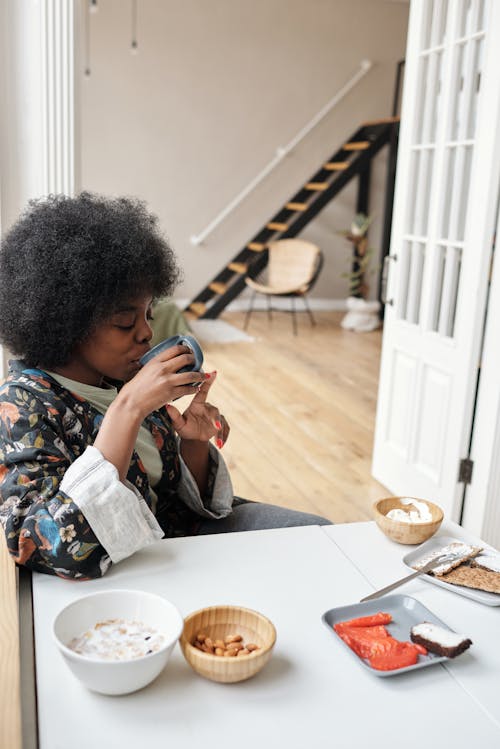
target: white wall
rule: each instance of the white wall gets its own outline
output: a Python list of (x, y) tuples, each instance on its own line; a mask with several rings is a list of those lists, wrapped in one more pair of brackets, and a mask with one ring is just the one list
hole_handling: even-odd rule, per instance
[[(99, 12), (90, 16), (90, 78), (83, 75), (86, 59), (81, 64), (81, 187), (106, 193), (139, 195), (159, 216), (185, 270), (185, 283), (178, 291), (178, 297), (192, 296), (220, 269), (321, 163), (365, 120), (388, 116), (391, 111), (396, 62), (404, 56), (408, 11), (407, 4), (376, 0), (307, 0), (137, 0), (139, 54), (131, 55), (131, 4), (122, 0), (99, 0)], [(287, 144), (353, 74), (364, 57), (377, 64), (358, 86), (206, 241), (203, 247), (194, 247), (188, 238), (200, 232), (273, 157), (278, 146)], [(314, 293), (318, 297), (341, 298), (347, 296), (347, 281), (340, 276), (349, 266), (349, 244), (334, 232), (348, 227), (355, 208), (355, 187), (350, 185), (302, 234), (320, 244), (326, 252), (326, 267)], [(373, 210), (377, 215), (370, 238), (376, 246), (380, 241), (386, 159), (379, 157), (373, 177)]]
[(2, 104), (0, 124), (0, 182), (1, 204), (0, 220), (2, 233), (10, 227), (29, 200), (43, 193), (42, 153), (43, 147), (42, 92), (40, 61), (41, 47), (40, 22), (40, 10), (36, 0), (24, 0), (20, 2), (5, 0), (0, 5), (0, 92)]

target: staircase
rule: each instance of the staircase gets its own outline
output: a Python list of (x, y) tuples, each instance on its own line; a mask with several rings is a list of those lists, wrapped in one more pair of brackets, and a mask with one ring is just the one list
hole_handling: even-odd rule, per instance
[(399, 116), (363, 124), (300, 189), (260, 230), (240, 251), (199, 293), (185, 309), (188, 317), (202, 319), (214, 319), (246, 288), (245, 277), (255, 278), (265, 267), (268, 261), (267, 246), (269, 242), (284, 238), (294, 237), (355, 177), (369, 174), (371, 161), (385, 144), (394, 143), (399, 125)]

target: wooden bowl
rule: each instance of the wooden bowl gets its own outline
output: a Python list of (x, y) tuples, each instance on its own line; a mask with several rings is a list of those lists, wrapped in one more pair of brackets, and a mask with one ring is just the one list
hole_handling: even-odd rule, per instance
[[(375, 520), (378, 526), (387, 537), (401, 544), (414, 545), (423, 543), (437, 532), (443, 520), (443, 513), (440, 507), (430, 501), (417, 498), (403, 497), (388, 497), (377, 501), (373, 505)], [(414, 509), (410, 505), (402, 503), (401, 499), (414, 499), (427, 505), (432, 515), (432, 520), (426, 522), (412, 523), (391, 519), (385, 516), (391, 509), (401, 509), (407, 511)]]
[[(185, 658), (192, 668), (200, 675), (213, 681), (227, 683), (243, 681), (253, 676), (261, 670), (270, 658), (276, 639), (276, 630), (271, 621), (257, 611), (237, 606), (213, 606), (196, 611), (185, 618), (183, 632), (180, 639), (180, 645)], [(231, 634), (240, 634), (243, 638), (245, 644), (254, 643), (260, 648), (244, 656), (233, 656), (215, 655), (201, 651), (192, 644), (201, 631), (214, 640), (222, 639)]]

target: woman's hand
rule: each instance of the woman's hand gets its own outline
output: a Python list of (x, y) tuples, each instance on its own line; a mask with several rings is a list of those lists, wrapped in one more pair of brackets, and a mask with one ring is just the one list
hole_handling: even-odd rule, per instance
[(182, 440), (207, 442), (215, 436), (217, 447), (221, 448), (226, 441), (229, 434), (230, 428), (224, 417), (217, 408), (206, 401), (208, 393), (216, 377), (217, 372), (211, 372), (202, 384), (186, 410), (181, 414), (178, 409), (171, 405), (167, 405), (167, 411), (171, 419), (174, 428)]
[(166, 349), (150, 361), (128, 382), (120, 390), (117, 400), (127, 401), (133, 407), (137, 409), (143, 419), (153, 411), (180, 397), (193, 394), (194, 390), (193, 385), (208, 377), (205, 373), (194, 371), (179, 373), (178, 370), (194, 363), (194, 357), (192, 352), (188, 347), (180, 345)]
[(223, 446), (229, 433), (229, 426), (223, 416), (216, 407), (206, 402), (208, 392), (216, 377), (217, 372), (212, 372), (201, 386), (186, 410), (181, 414), (178, 409), (171, 405), (167, 405), (167, 411), (172, 421), (172, 425), (181, 438), (180, 445), (180, 453), (196, 482), (202, 497), (204, 496), (207, 488), (209, 469), (209, 451), (208, 442), (212, 437), (216, 437), (216, 444), (219, 449)]

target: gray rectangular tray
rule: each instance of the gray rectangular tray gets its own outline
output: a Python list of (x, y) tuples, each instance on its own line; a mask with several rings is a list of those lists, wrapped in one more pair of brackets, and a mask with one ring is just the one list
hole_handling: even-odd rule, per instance
[[(437, 577), (425, 573), (421, 578), (429, 582), (444, 588), (454, 593), (490, 606), (500, 606), (500, 594), (450, 584), (441, 580)], [(461, 542), (476, 546), (480, 544), (472, 540), (471, 541), (447, 536), (434, 536), (404, 556), (402, 560), (406, 566), (412, 569), (414, 564), (427, 555), (453, 542)]]
[(333, 628), (334, 624), (355, 618), (372, 615), (381, 611), (391, 614), (393, 621), (385, 627), (394, 638), (403, 641), (410, 641), (410, 633), (411, 627), (424, 621), (436, 624), (452, 631), (447, 625), (416, 599), (406, 595), (394, 594), (375, 600), (333, 608), (323, 614), (322, 619), (325, 624), (339, 643), (366, 669), (375, 675), (382, 677), (392, 676), (420, 669), (449, 659), (444, 656), (440, 656), (430, 653), (425, 656), (419, 655), (418, 662), (414, 665), (399, 669), (387, 671), (382, 671), (372, 668), (365, 659), (360, 657), (338, 636)]

